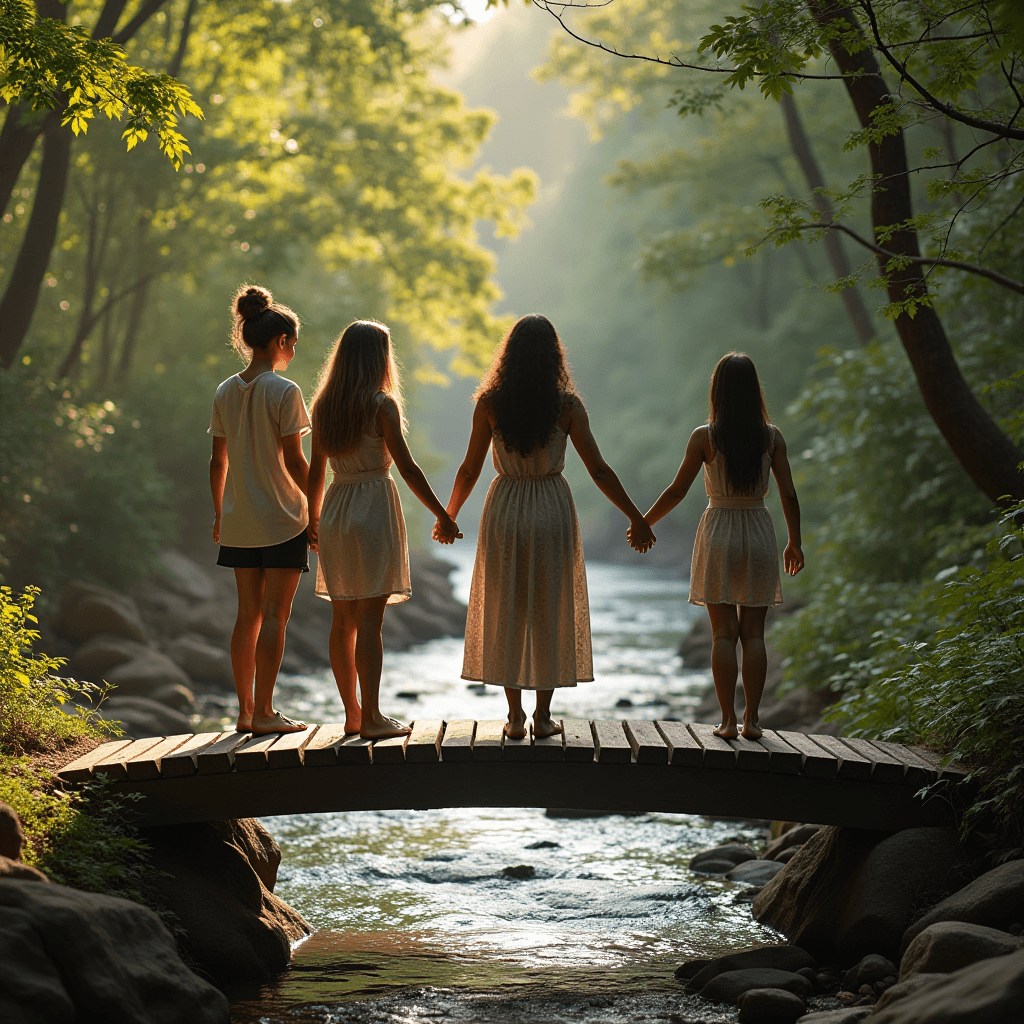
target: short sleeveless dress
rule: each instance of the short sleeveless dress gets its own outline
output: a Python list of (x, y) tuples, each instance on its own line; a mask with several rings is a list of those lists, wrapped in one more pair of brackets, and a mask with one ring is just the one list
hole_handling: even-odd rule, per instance
[[(330, 600), (348, 600), (386, 596), (390, 605), (410, 599), (411, 591), (406, 528), (398, 492), (390, 473), (392, 459), (382, 436), (367, 431), (355, 450), (329, 460), (334, 477), (324, 499), (319, 525), (319, 551), (316, 586), (316, 596)], [(375, 397), (376, 409), (385, 396), (379, 392)]]
[(737, 496), (728, 477), (724, 455), (716, 450), (713, 460), (703, 466), (704, 483), (709, 502), (698, 527), (692, 559), (689, 602), (697, 605), (724, 604), (758, 607), (772, 607), (783, 603), (778, 562), (778, 551), (773, 521), (763, 501), (769, 486), (769, 475), (775, 446), (776, 428), (769, 425), (770, 439), (762, 460), (761, 476), (752, 494), (748, 496)]
[(488, 492), (482, 514), (467, 618), (463, 678), (513, 688), (540, 690), (568, 687), (594, 679), (588, 595), (580, 531), (570, 488), (563, 475), (567, 434), (557, 425), (548, 443), (525, 457), (505, 447), (496, 431), (492, 436), (493, 463), (498, 474)]

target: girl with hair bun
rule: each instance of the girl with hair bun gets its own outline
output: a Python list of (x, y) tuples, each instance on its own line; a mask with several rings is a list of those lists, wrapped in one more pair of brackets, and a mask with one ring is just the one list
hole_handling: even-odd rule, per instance
[(799, 506), (782, 433), (769, 420), (756, 368), (747, 355), (731, 351), (720, 359), (711, 376), (709, 420), (691, 433), (683, 460), (675, 478), (644, 517), (653, 526), (683, 499), (701, 467), (709, 503), (698, 527), (692, 559), (689, 602), (707, 607), (713, 633), (712, 672), (723, 719), (714, 732), (726, 739), (738, 736), (734, 692), (737, 679), (736, 642), (742, 644), (742, 677), (745, 700), (742, 735), (749, 740), (759, 738), (758, 711), (766, 676), (764, 625), (768, 608), (782, 604), (776, 537), (771, 516), (763, 501), (769, 487), (769, 471), (775, 475), (788, 532), (788, 541), (783, 557), (785, 572), (795, 576), (803, 567)]
[[(436, 531), (448, 540), (460, 536), (456, 522), (446, 513), (410, 452), (405, 439), (400, 379), (387, 326), (373, 320), (357, 320), (346, 327), (324, 364), (311, 405), (313, 425), (311, 460), (308, 484), (309, 532), (312, 548), (319, 553), (316, 594), (331, 601), (333, 616), (329, 647), (330, 662), (346, 712), (345, 731), (374, 739), (407, 734), (409, 727), (380, 713), (379, 698), (383, 651), (381, 632), (386, 605), (406, 601), (411, 595), (406, 530), (399, 495), (389, 470), (393, 462), (412, 492), (437, 518)], [(324, 497), (327, 462), (335, 476)], [(357, 680), (362, 706), (356, 696)]]
[(305, 723), (293, 721), (273, 708), (273, 695), (284, 649), (286, 628), (301, 573), (308, 572), (306, 487), (308, 468), (300, 440), (311, 428), (299, 386), (276, 373), (286, 368), (294, 356), (300, 322), (293, 310), (274, 302), (270, 292), (258, 286), (242, 286), (233, 298), (233, 346), (247, 362), (245, 369), (222, 382), (216, 391), (209, 433), (214, 436), (209, 476), (215, 511), (213, 540), (221, 545), (217, 563), (234, 569), (239, 605), (231, 640), (231, 661), (239, 708), (236, 731), (257, 734), (304, 731)]

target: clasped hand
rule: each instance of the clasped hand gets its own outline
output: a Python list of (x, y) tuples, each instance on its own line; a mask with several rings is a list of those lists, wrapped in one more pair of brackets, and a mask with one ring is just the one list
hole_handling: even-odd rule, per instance
[(629, 545), (635, 550), (641, 553), (646, 553), (656, 542), (656, 538), (650, 526), (645, 520), (641, 519), (631, 524), (626, 534)]
[(456, 522), (448, 515), (438, 518), (432, 530), (431, 536), (433, 540), (442, 544), (453, 544), (455, 539), (460, 539), (464, 536), (459, 530)]

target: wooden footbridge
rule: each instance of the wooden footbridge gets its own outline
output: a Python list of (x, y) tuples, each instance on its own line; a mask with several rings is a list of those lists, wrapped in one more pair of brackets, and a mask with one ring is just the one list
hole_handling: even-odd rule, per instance
[(503, 721), (416, 721), (410, 736), (373, 742), (345, 734), (341, 725), (324, 724), (293, 734), (204, 733), (108, 742), (61, 768), (58, 777), (71, 784), (105, 773), (118, 789), (139, 794), (140, 825), (152, 825), (313, 812), (454, 807), (547, 807), (623, 812), (656, 811), (799, 821), (888, 830), (948, 822), (951, 790), (965, 778), (962, 768), (945, 766), (932, 751), (886, 742), (767, 730), (759, 741), (719, 739), (710, 725), (669, 721), (565, 720), (561, 736), (513, 740), (503, 735)]

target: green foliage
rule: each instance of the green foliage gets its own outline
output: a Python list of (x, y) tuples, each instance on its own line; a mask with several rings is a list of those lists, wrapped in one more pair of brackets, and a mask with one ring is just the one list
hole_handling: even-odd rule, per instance
[(38, 18), (32, 0), (0, 0), (0, 97), (9, 104), (21, 102), (34, 111), (61, 110), (61, 126), (69, 125), (76, 136), (85, 132), (97, 112), (117, 121), (127, 114), (124, 138), (129, 151), (155, 131), (161, 148), (176, 170), (190, 151), (184, 136), (177, 130), (178, 118), (190, 115), (200, 118), (204, 115), (187, 88), (166, 73), (153, 74), (127, 62), (123, 48), (109, 39), (93, 39), (78, 25), (69, 26), (54, 18)]

